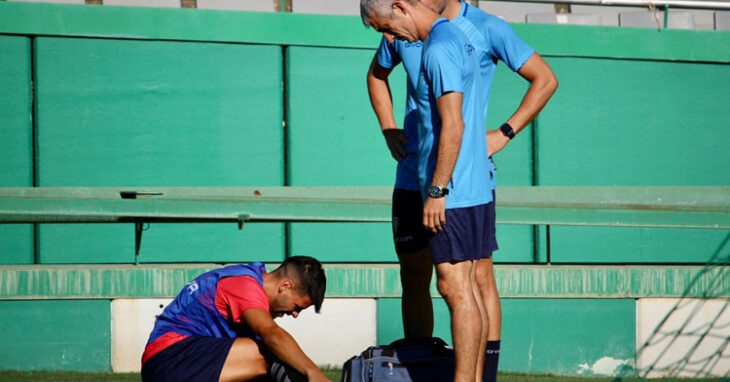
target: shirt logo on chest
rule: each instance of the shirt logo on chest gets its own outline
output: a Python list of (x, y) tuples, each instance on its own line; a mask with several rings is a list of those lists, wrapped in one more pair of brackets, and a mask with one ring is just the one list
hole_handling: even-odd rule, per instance
[(186, 287), (189, 293), (189, 295), (191, 295), (199, 289), (199, 286), (197, 282), (195, 281), (194, 281), (190, 283)]

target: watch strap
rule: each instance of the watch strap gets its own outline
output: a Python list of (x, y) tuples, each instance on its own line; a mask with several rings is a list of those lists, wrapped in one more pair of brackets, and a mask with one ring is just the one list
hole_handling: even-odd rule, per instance
[(515, 134), (513, 128), (507, 123), (505, 123), (500, 126), (500, 130), (502, 134), (509, 138), (510, 140), (514, 138)]
[(449, 194), (449, 190), (447, 188), (443, 188), (439, 186), (433, 185), (431, 185), (428, 190), (428, 196), (434, 198), (441, 198)]

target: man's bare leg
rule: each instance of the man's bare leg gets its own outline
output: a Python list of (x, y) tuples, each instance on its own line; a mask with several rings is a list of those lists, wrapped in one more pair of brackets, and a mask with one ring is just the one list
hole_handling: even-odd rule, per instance
[(456, 360), (455, 382), (474, 382), (476, 377), (477, 354), (479, 350), (479, 340), (481, 329), (481, 323), (479, 310), (472, 287), (473, 282), (472, 276), (474, 261), (469, 260), (453, 264), (449, 263), (441, 263), (436, 265), (439, 291), (446, 301), (451, 314), (452, 335)]
[(224, 364), (218, 382), (250, 381), (259, 379), (268, 375), (268, 364), (261, 352), (257, 343), (253, 340), (249, 338), (237, 338), (231, 348)]
[(472, 269), (473, 281), (472, 288), (479, 310), (481, 320), (480, 325), (479, 347), (476, 370), (476, 382), (481, 382), (483, 377), (486, 343), (487, 345), (487, 338), (489, 327), (489, 317), (486, 309), (485, 300), (481, 294), (479, 283), (477, 276), (477, 269), (488, 259), (480, 259), (479, 261), (475, 261)]
[(485, 358), (485, 366), (482, 370), (484, 374), (482, 380), (486, 382), (492, 382), (497, 380), (497, 374), (501, 333), (502, 314), (500, 300), (494, 275), (493, 262), (491, 257), (488, 259), (482, 259), (478, 262), (477, 271), (477, 282), (486, 308), (488, 319), (488, 331), (486, 337), (486, 351), (483, 347), (481, 353)]
[(404, 331), (404, 337), (409, 338), (432, 337), (434, 326), (434, 318), (430, 287), (433, 270), (433, 266), (430, 255), (430, 251), (427, 247), (421, 250), (399, 255), (401, 284), (402, 284), (402, 315)]
[(487, 259), (482, 259), (478, 261), (477, 272), (476, 276), (480, 292), (485, 305), (488, 317), (488, 340), (493, 341), (500, 340), (501, 336), (501, 330), (502, 316), (501, 305), (493, 269), (493, 260), (491, 257)]

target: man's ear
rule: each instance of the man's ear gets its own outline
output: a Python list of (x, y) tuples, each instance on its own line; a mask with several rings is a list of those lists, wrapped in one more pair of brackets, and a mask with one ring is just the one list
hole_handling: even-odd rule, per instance
[(407, 15), (408, 11), (408, 10), (405, 4), (402, 0), (396, 0), (392, 2), (392, 7), (394, 14), (400, 17)]
[(282, 293), (287, 291), (293, 289), (294, 285), (291, 279), (283, 279), (279, 284), (278, 289), (279, 293)]

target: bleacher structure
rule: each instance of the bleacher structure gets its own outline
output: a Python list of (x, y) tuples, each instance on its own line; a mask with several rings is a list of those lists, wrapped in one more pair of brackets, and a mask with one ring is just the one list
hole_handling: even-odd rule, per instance
[[(560, 2), (552, 2), (544, 0), (507, 0), (501, 1), (467, 0), (471, 3), (510, 22), (520, 22), (548, 24), (594, 25), (681, 29), (705, 29), (728, 30), (727, 16), (722, 13), (730, 11), (702, 11), (702, 9), (730, 9), (730, 5), (726, 4), (722, 1), (681, 0), (659, 1), (637, 1), (631, 0), (609, 1), (587, 0), (564, 0)], [(269, 12), (287, 12), (307, 14), (359, 15), (359, 0), (353, 0), (6, 0), (10, 1), (142, 7), (183, 8), (212, 9), (217, 10)], [(552, 4), (562, 4), (568, 7), (554, 8)], [(637, 11), (637, 7), (648, 8), (644, 11)], [(663, 21), (668, 15), (668, 23)]]

